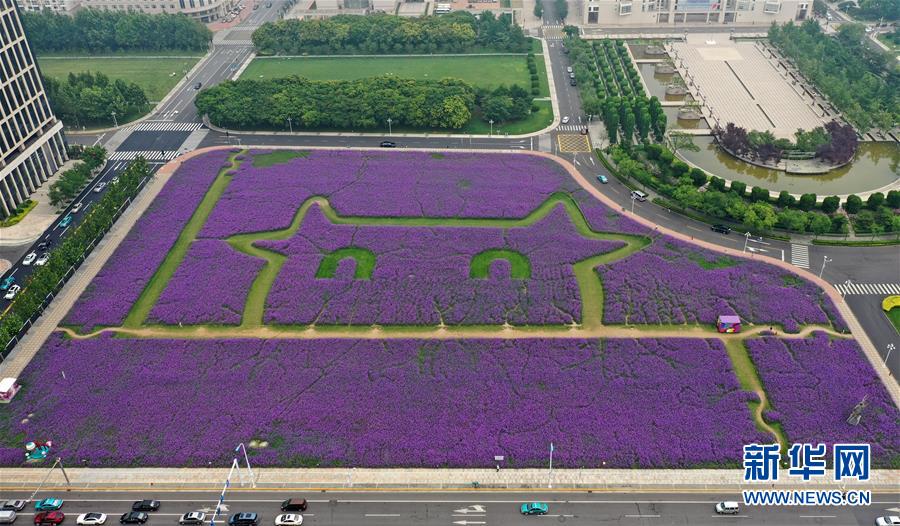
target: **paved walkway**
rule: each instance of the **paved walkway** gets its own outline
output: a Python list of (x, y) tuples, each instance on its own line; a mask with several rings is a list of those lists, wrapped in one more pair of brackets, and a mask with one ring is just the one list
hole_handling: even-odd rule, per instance
[(0, 246), (18, 246), (31, 243), (43, 234), (52, 223), (60, 216), (57, 207), (50, 205), (49, 192), (50, 186), (58, 180), (63, 172), (73, 167), (78, 161), (68, 161), (60, 167), (58, 171), (39, 187), (28, 197), (38, 203), (18, 224), (0, 229)]
[[(298, 488), (322, 490), (331, 489), (459, 489), (472, 490), (474, 481), (483, 489), (553, 488), (559, 490), (660, 491), (711, 490), (736, 491), (752, 487), (771, 488), (771, 484), (742, 484), (743, 471), (739, 469), (696, 469), (688, 470), (670, 469), (554, 469), (551, 476), (548, 469), (459, 469), (418, 469), (318, 468), (295, 469), (258, 467), (252, 469), (257, 489)], [(152, 489), (220, 489), (228, 474), (228, 468), (175, 468), (66, 468), (72, 486), (83, 488), (102, 489), (154, 488)], [(46, 469), (36, 468), (0, 468), (0, 490), (33, 489), (47, 473)], [(846, 484), (847, 489), (860, 488), (894, 492), (900, 485), (900, 470), (874, 470), (869, 481), (864, 484)], [(773, 486), (778, 488), (835, 489), (835, 483), (827, 478), (801, 483), (786, 477)], [(60, 470), (54, 470), (44, 487), (60, 487), (66, 485)], [(238, 477), (232, 477), (232, 490), (239, 488)], [(251, 487), (245, 470), (245, 489)]]

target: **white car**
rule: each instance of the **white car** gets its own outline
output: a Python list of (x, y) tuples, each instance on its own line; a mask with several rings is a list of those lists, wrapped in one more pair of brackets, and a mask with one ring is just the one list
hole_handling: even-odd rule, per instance
[(96, 526), (105, 524), (108, 515), (102, 513), (90, 512), (91, 513), (80, 514), (77, 518), (76, 522), (78, 525), (91, 526)]
[(724, 501), (716, 504), (715, 509), (716, 514), (737, 514), (741, 511), (738, 503), (734, 501)]
[(48, 252), (44, 252), (35, 262), (35, 266), (43, 266), (49, 261), (50, 255)]
[(37, 254), (34, 252), (30, 252), (24, 259), (22, 263), (23, 265), (28, 266), (32, 264), (35, 260), (37, 258)]
[(570, 66), (568, 67), (567, 68), (567, 73), (571, 73), (573, 72), (573, 68)]
[(876, 526), (893, 526), (900, 525), (900, 516), (886, 516), (877, 518), (875, 522)]
[(569, 116), (564, 116), (562, 119), (562, 124), (566, 124), (570, 121)]
[(204, 512), (195, 511), (193, 512), (189, 512), (182, 515), (179, 520), (179, 524), (184, 525), (198, 525), (202, 524), (205, 520), (206, 516)]
[(4, 297), (7, 300), (12, 300), (21, 289), (20, 285), (14, 284), (7, 291)]
[(115, 185), (118, 184), (119, 180), (119, 176), (115, 176), (111, 178), (110, 183), (111, 184)]
[(298, 514), (280, 514), (275, 519), (275, 526), (297, 526), (302, 525), (303, 521), (302, 515)]
[(72, 207), (71, 212), (71, 213), (75, 213), (79, 212), (83, 205), (83, 202), (78, 202)]
[(106, 182), (100, 182), (94, 187), (93, 192), (95, 193), (101, 193), (106, 186)]

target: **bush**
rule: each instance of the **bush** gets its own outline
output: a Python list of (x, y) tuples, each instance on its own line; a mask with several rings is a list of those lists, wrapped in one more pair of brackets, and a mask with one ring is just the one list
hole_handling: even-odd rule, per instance
[(831, 232), (845, 234), (849, 233), (849, 225), (847, 217), (843, 215), (837, 215), (832, 217)]
[(866, 205), (868, 209), (873, 211), (877, 210), (884, 205), (885, 201), (885, 197), (883, 193), (879, 192), (875, 192), (869, 196), (866, 202)]
[(750, 200), (755, 201), (767, 202), (770, 196), (768, 190), (759, 186), (756, 186), (751, 189)]
[(840, 205), (840, 201), (839, 197), (835, 196), (829, 196), (824, 199), (821, 205), (821, 210), (826, 213), (829, 214), (833, 213), (837, 211)]
[(858, 196), (854, 194), (848, 195), (848, 197), (843, 206), (846, 212), (850, 214), (856, 214), (861, 210), (862, 206), (862, 199)]
[(707, 183), (708, 178), (707, 174), (701, 169), (697, 168), (692, 168), (689, 174), (691, 178), (694, 185), (698, 187), (702, 186)]
[(796, 199), (788, 191), (784, 190), (779, 193), (777, 200), (777, 205), (781, 207), (792, 207), (796, 205)]
[(684, 161), (676, 160), (670, 165), (672, 177), (677, 179), (685, 175), (690, 171), (690, 167)]
[(816, 194), (810, 193), (806, 193), (801, 195), (798, 205), (799, 208), (804, 211), (809, 211), (815, 208), (816, 204), (817, 198)]
[(722, 192), (726, 192), (726, 182), (724, 179), (714, 176), (710, 178), (710, 187), (715, 190)]
[(892, 190), (887, 193), (886, 202), (887, 206), (895, 209), (900, 208), (900, 190)]
[(746, 190), (747, 186), (745, 183), (738, 181), (732, 181), (730, 188), (730, 191), (742, 197), (746, 196)]

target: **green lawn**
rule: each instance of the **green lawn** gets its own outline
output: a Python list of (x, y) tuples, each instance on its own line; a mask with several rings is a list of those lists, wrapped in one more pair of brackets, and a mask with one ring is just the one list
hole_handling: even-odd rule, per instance
[(202, 57), (194, 55), (181, 58), (158, 58), (129, 55), (115, 55), (87, 57), (76, 57), (60, 55), (47, 55), (37, 58), (43, 76), (65, 79), (70, 72), (76, 73), (86, 71), (101, 72), (113, 79), (121, 79), (136, 83), (144, 89), (148, 98), (152, 102), (160, 101), (178, 82), (186, 71), (190, 70)]
[[(241, 76), (245, 79), (269, 78), (297, 75), (313, 80), (347, 80), (388, 74), (417, 79), (437, 79), (449, 77), (458, 78), (478, 87), (493, 88), (502, 84), (518, 84), (527, 89), (531, 86), (525, 55), (504, 55), (498, 56), (476, 55), (463, 56), (369, 57), (256, 57)], [(536, 59), (541, 92), (540, 97), (549, 96), (543, 56), (538, 53)]]
[(895, 307), (886, 313), (888, 318), (894, 326), (897, 331), (900, 332), (900, 307)]
[[(528, 133), (537, 131), (544, 128), (550, 124), (553, 120), (551, 101), (537, 101), (533, 104), (539, 107), (539, 111), (532, 114), (524, 120), (511, 122), (507, 124), (503, 123), (498, 124), (494, 123), (493, 130), (494, 135), (502, 135), (506, 134), (513, 135)], [(485, 122), (477, 114), (465, 127), (451, 133), (472, 134), (489, 134), (491, 130), (489, 122)]]

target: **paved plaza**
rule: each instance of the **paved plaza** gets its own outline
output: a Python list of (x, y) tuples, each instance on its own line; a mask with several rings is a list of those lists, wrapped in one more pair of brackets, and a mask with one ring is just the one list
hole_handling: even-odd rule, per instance
[(666, 47), (692, 95), (704, 105), (704, 115), (711, 116), (710, 123), (723, 126), (730, 121), (749, 130), (771, 131), (778, 137), (792, 138), (797, 128), (810, 129), (820, 126), (836, 117), (833, 113), (829, 114), (819, 106), (819, 102), (806, 92), (802, 85), (790, 76), (774, 57), (759, 42), (734, 42), (725, 34), (688, 35), (687, 42), (675, 42)]

